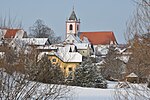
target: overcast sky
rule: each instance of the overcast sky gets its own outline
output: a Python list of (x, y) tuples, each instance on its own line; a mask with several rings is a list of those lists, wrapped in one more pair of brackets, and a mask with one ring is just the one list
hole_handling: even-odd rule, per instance
[(133, 12), (135, 8), (134, 2), (131, 1), (133, 0), (75, 0), (75, 3), (73, 3), (73, 0), (0, 0), (0, 17), (4, 17), (10, 15), (11, 18), (16, 18), (18, 22), (19, 21), (22, 21), (23, 27), (27, 33), (30, 26), (32, 26), (34, 22), (38, 19), (42, 19), (48, 26), (52, 28), (57, 35), (64, 37), (65, 35), (65, 22), (66, 20), (70, 15), (72, 11), (73, 5), (75, 6), (75, 11), (78, 18), (80, 18), (81, 22), (81, 31), (113, 31), (115, 34), (118, 43), (125, 43), (124, 34), (126, 28), (126, 24), (127, 20), (131, 17)]

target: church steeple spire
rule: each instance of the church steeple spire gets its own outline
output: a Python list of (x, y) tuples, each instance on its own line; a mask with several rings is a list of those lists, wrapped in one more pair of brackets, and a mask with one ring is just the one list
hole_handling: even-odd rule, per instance
[(67, 37), (71, 34), (77, 36), (77, 35), (80, 30), (80, 19), (77, 18), (74, 8), (74, 3), (73, 6), (72, 12), (70, 16), (66, 22), (66, 37)]
[(70, 17), (69, 16), (69, 20), (77, 20), (77, 19), (74, 9), (73, 10)]

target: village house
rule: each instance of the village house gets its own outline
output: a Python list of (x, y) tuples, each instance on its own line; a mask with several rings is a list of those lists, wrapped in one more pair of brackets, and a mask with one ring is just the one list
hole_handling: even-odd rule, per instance
[(74, 45), (65, 45), (57, 47), (57, 52), (53, 51), (49, 52), (41, 52), (40, 56), (41, 54), (41, 56), (45, 54), (47, 54), (49, 59), (50, 59), (51, 63), (54, 65), (60, 66), (60, 67), (64, 74), (67, 79), (72, 80), (74, 78), (74, 74), (76, 67), (80, 66), (79, 65), (82, 61), (82, 55), (76, 51), (76, 49)]

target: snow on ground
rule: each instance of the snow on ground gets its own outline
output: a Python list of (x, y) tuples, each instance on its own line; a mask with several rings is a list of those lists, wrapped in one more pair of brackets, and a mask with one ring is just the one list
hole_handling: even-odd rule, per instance
[(73, 100), (113, 100), (114, 99), (115, 87), (117, 83), (118, 82), (110, 82), (109, 80), (108, 84), (108, 88), (107, 89), (93, 88), (87, 88), (79, 87), (75, 87), (73, 91), (74, 91), (74, 93)]
[(75, 93), (76, 93), (74, 97), (72, 98), (75, 100), (112, 100), (113, 99), (114, 89), (101, 89), (87, 88), (82, 88), (78, 87), (75, 89)]
[[(66, 94), (67, 99), (66, 98), (64, 99), (60, 99), (62, 100), (115, 100), (116, 92), (124, 94), (126, 96), (130, 94), (126, 94), (128, 93), (127, 92), (129, 93), (129, 90), (132, 94), (131, 95), (135, 100), (136, 97), (136, 100), (150, 100), (150, 89), (147, 88), (146, 85), (140, 84), (129, 84), (130, 88), (125, 88), (127, 89), (121, 88), (117, 88), (118, 82), (115, 82), (107, 81), (108, 83), (108, 87), (107, 89), (95, 88), (86, 88), (73, 86), (69, 86), (69, 89), (71, 93)], [(36, 90), (34, 95), (33, 95), (31, 100), (36, 100), (33, 98), (37, 98), (39, 94), (47, 91), (48, 91), (47, 85), (53, 86), (52, 84), (48, 84), (38, 83), (37, 86), (38, 86), (37, 90)], [(60, 87), (64, 87), (61, 92), (61, 93), (65, 93), (63, 92), (67, 91), (65, 87), (66, 86), (60, 85)], [(29, 84), (27, 84), (28, 88), (30, 88), (31, 84), (33, 84), (36, 82), (29, 82)], [(141, 96), (142, 95), (136, 96), (138, 95), (132, 95), (135, 94), (139, 94), (138, 93), (143, 95)], [(10, 77), (10, 84), (11, 82), (13, 78)], [(2, 74), (5, 76), (7, 76), (7, 74), (5, 73)], [(124, 83), (123, 82), (123, 85), (122, 84), (118, 86), (122, 86), (124, 85)], [(53, 85), (55, 86), (59, 88), (58, 85)], [(25, 93), (27, 89), (25, 86)], [(124, 99), (120, 99), (120, 100), (124, 100), (125, 98)], [(129, 99), (129, 100), (133, 100), (133, 99)], [(4, 96), (3, 99), (1, 100), (4, 100)], [(135, 89), (134, 90), (134, 91), (131, 90)], [(136, 92), (135, 90), (136, 88)], [(20, 98), (19, 100), (21, 100)]]
[[(118, 83), (119, 82), (114, 82), (108, 81), (108, 87), (107, 89), (95, 88), (88, 88), (78, 87), (74, 87), (74, 91), (73, 89), (74, 94), (72, 98), (72, 100), (116, 100), (116, 96), (120, 95), (124, 98), (122, 98), (118, 100), (122, 100), (126, 99), (122, 96), (125, 96), (127, 100), (150, 100), (150, 90), (146, 90), (149, 88), (146, 87), (142, 87), (147, 85), (142, 84), (141, 85), (139, 84), (129, 84), (130, 88), (118, 88), (116, 87)], [(121, 93), (117, 95), (115, 93)], [(132, 90), (135, 88), (137, 90)], [(123, 84), (125, 84), (124, 82)]]

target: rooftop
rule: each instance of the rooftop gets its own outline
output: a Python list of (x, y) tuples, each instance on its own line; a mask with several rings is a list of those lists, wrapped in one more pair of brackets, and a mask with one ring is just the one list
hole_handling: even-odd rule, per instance
[(83, 40), (84, 37), (87, 37), (92, 44), (95, 45), (102, 45), (113, 44), (117, 44), (117, 43), (114, 33), (111, 31), (102, 31), (98, 32), (80, 32), (80, 38)]
[(16, 34), (20, 29), (5, 29), (7, 30), (4, 36), (4, 38), (14, 38)]

